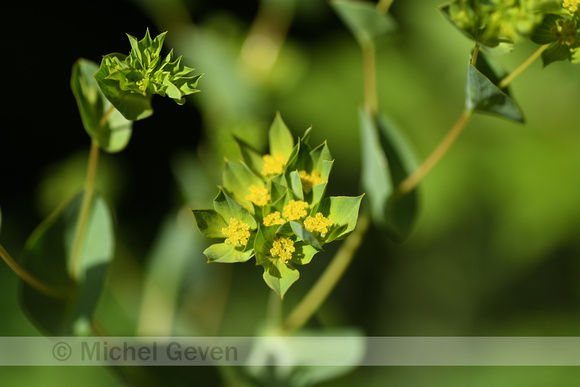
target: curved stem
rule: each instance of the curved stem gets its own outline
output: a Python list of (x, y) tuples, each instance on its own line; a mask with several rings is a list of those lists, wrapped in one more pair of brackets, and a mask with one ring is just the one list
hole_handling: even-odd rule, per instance
[(38, 279), (17, 263), (12, 257), (4, 248), (1, 244), (0, 246), (0, 256), (6, 263), (15, 273), (19, 277), (25, 282), (32, 287), (42, 293), (54, 298), (57, 298), (63, 296), (63, 293), (44, 283)]
[(466, 125), (469, 121), (473, 114), (473, 110), (465, 109), (456, 122), (434, 151), (430, 155), (420, 166), (399, 185), (398, 190), (400, 194), (405, 194), (413, 190), (423, 179), (438, 162), (455, 141)]
[(307, 322), (326, 299), (334, 288), (344, 273), (351, 262), (363, 241), (365, 235), (370, 225), (369, 217), (364, 213), (359, 219), (358, 225), (352, 233), (345, 240), (331, 262), (318, 280), (295, 308), (284, 321), (281, 328), (283, 333), (290, 333), (300, 328)]
[(540, 57), (543, 51), (547, 49), (549, 45), (543, 45), (538, 48), (530, 57), (514, 70), (499, 82), (498, 88), (502, 89), (507, 87), (510, 83), (526, 69), (539, 57)]
[(78, 220), (76, 227), (73, 243), (69, 271), (72, 277), (75, 279), (77, 274), (87, 226), (93, 201), (94, 191), (94, 187), (98, 163), (99, 149), (99, 145), (94, 139), (91, 143), (84, 193)]

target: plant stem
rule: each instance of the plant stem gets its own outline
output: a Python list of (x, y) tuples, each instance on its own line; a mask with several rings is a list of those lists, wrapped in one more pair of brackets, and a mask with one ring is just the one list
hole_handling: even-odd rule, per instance
[(510, 83), (526, 69), (539, 57), (540, 57), (543, 51), (547, 49), (549, 45), (543, 45), (538, 48), (532, 55), (519, 66), (499, 82), (498, 88), (503, 89), (507, 87)]
[(281, 322), (282, 310), (282, 301), (279, 296), (276, 292), (272, 290), (269, 297), (268, 302), (268, 308), (267, 321), (268, 329), (275, 329), (280, 326)]
[(62, 297), (63, 293), (46, 284), (39, 280), (16, 262), (11, 256), (4, 248), (1, 244), (0, 247), (0, 256), (6, 263), (18, 276), (29, 285), (40, 292), (54, 298)]
[(389, 10), (394, 0), (379, 0), (376, 6), (377, 11), (381, 13), (386, 14)]
[(364, 44), (362, 48), (363, 60), (364, 104), (366, 109), (370, 115), (374, 117), (378, 110), (378, 101), (376, 79), (376, 67), (375, 48), (371, 41), (371, 43)]
[(364, 237), (370, 225), (369, 217), (364, 213), (359, 219), (358, 225), (352, 233), (345, 240), (331, 262), (318, 280), (292, 312), (288, 316), (283, 323), (281, 328), (283, 333), (289, 334), (303, 326), (311, 317), (326, 299), (344, 273), (351, 262), (363, 241)]
[(428, 173), (433, 168), (454, 142), (469, 121), (473, 114), (473, 110), (469, 109), (465, 109), (456, 122), (434, 151), (429, 156), (420, 166), (399, 185), (398, 190), (400, 194), (405, 194), (413, 190), (423, 179)]
[[(91, 143), (91, 145), (88, 162), (84, 193), (78, 220), (76, 227), (69, 270), (72, 278), (76, 278), (77, 276), (86, 230), (93, 201), (95, 181), (98, 163), (99, 151), (99, 145), (94, 139)], [(110, 113), (104, 113), (107, 115)]]

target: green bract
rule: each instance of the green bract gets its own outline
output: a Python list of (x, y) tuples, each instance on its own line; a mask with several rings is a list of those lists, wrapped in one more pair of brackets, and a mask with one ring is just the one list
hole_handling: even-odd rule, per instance
[(547, 14), (544, 18), (541, 24), (536, 27), (531, 37), (533, 42), (544, 45), (547, 44), (551, 45), (542, 53), (543, 66), (546, 66), (551, 63), (557, 61), (569, 60), (574, 63), (578, 63), (577, 53), (580, 46), (580, 37), (577, 32), (579, 28), (577, 19), (553, 14)]
[(182, 104), (186, 101), (182, 97), (199, 91), (196, 87), (201, 74), (195, 75), (188, 75), (195, 69), (184, 66), (181, 62), (181, 56), (174, 60), (172, 51), (162, 60), (161, 51), (166, 32), (162, 33), (152, 40), (147, 29), (145, 36), (140, 42), (135, 37), (128, 35), (132, 49), (128, 56), (116, 53), (110, 54), (103, 57), (100, 68), (95, 77), (102, 91), (115, 107), (129, 120), (136, 120), (145, 118), (152, 114), (151, 99), (154, 94), (171, 97), (177, 104)]
[(255, 256), (257, 264), (264, 267), (264, 282), (282, 297), (288, 289), (300, 276), (295, 266), (309, 263), (317, 252), (321, 251), (324, 244), (344, 238), (354, 230), (362, 197), (324, 197), (333, 161), (326, 142), (313, 149), (308, 143), (310, 129), (295, 143), (293, 137), (281, 117), (277, 115), (269, 130), (269, 154), (263, 155), (242, 140), (237, 139), (243, 159), (239, 162), (226, 161), (223, 179), (223, 186), (215, 200), (213, 210), (193, 210), (199, 230), (210, 238), (225, 238), (224, 242), (211, 245), (204, 253), (210, 262), (243, 262)]

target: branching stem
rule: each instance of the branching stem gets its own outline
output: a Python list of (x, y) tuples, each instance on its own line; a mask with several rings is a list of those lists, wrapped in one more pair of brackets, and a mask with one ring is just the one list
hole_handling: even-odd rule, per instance
[(62, 297), (63, 293), (44, 283), (38, 279), (30, 273), (15, 261), (10, 254), (6, 251), (2, 245), (0, 245), (0, 256), (6, 263), (22, 280), (35, 289), (42, 293), (54, 298)]

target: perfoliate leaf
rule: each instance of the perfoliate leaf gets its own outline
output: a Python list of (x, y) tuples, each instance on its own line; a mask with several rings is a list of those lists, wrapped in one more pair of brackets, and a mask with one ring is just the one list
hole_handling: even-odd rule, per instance
[(114, 237), (112, 217), (105, 201), (97, 193), (94, 197), (77, 271), (73, 274), (70, 274), (72, 247), (83, 195), (81, 194), (73, 199), (66, 207), (53, 214), (36, 229), (27, 242), (23, 254), (23, 267), (42, 282), (61, 293), (61, 296), (51, 296), (41, 293), (24, 282), (21, 283), (21, 299), (22, 307), (35, 325), (46, 334), (60, 336), (84, 335), (89, 333), (87, 329), (100, 295), (104, 280), (106, 269), (114, 254)]
[(335, 0), (330, 3), (334, 10), (351, 32), (361, 46), (372, 44), (374, 40), (378, 37), (396, 29), (396, 24), (393, 18), (388, 14), (383, 14), (376, 9), (376, 4), (370, 2), (358, 1), (353, 1)]
[(268, 137), (269, 135), (269, 144), (270, 154), (274, 156), (279, 153), (286, 159), (290, 156), (294, 147), (294, 140), (292, 134), (282, 119), (279, 113), (277, 113), (273, 122), (270, 127)]
[(297, 269), (287, 264), (282, 262), (278, 259), (274, 259), (264, 256), (260, 253), (257, 253), (256, 256), (259, 264), (263, 266), (264, 268), (263, 278), (267, 285), (279, 295), (282, 300), (284, 295), (294, 282), (295, 282), (299, 279), (300, 275)]
[(78, 106), (84, 128), (91, 138), (97, 142), (100, 148), (107, 152), (118, 152), (124, 149), (127, 145), (130, 139), (132, 131), (132, 122), (124, 118), (119, 111), (112, 107), (111, 103), (101, 91), (93, 75), (100, 69), (97, 64), (85, 59), (80, 59), (73, 65), (71, 79), (71, 88)]
[(228, 225), (221, 215), (219, 215), (216, 211), (212, 210), (192, 210), (194, 216), (198, 227), (201, 232), (208, 237), (213, 238), (225, 238), (222, 229), (228, 227)]
[(396, 126), (389, 122), (383, 115), (374, 120), (368, 113), (361, 110), (359, 115), (361, 128), (362, 162), (362, 182), (364, 190), (368, 196), (373, 223), (378, 226), (394, 241), (401, 242), (410, 234), (416, 218), (417, 208), (417, 195), (416, 189), (404, 195), (397, 194), (396, 189), (401, 183), (415, 168), (415, 157), (404, 137), (400, 134)]
[(520, 122), (524, 121), (522, 114), (516, 104), (510, 96), (507, 89), (501, 90), (497, 86), (503, 77), (499, 73), (494, 63), (484, 53), (480, 51), (475, 66), (469, 61), (468, 66), (466, 88), (466, 99), (465, 104), (467, 109), (483, 113), (488, 113), (500, 116)]

